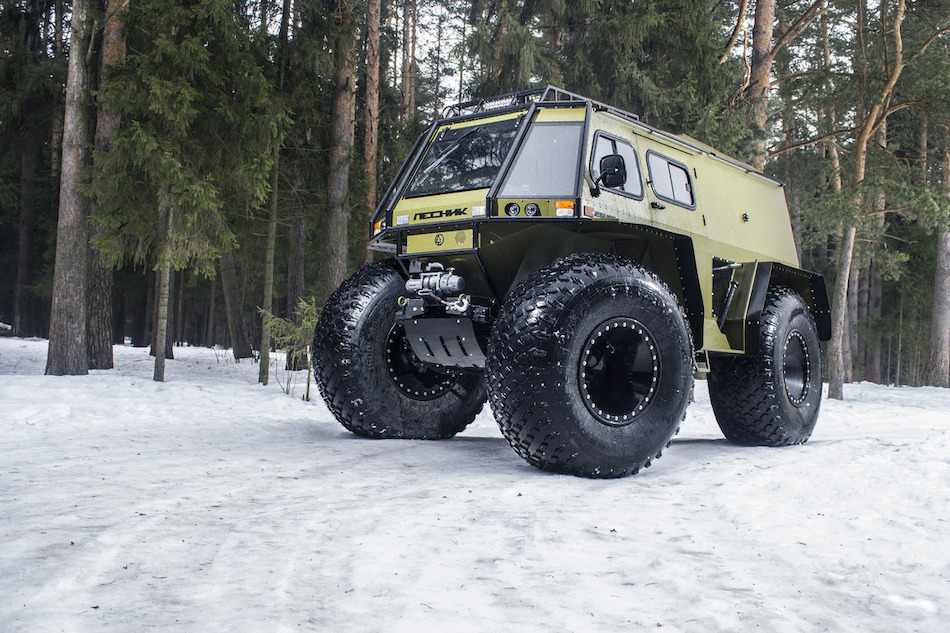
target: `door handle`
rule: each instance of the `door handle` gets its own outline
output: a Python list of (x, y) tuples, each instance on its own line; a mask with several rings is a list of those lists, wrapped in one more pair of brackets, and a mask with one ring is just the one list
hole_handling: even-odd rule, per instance
[(650, 206), (651, 208), (661, 210), (666, 208), (665, 205), (659, 203), (655, 201), (651, 201)]

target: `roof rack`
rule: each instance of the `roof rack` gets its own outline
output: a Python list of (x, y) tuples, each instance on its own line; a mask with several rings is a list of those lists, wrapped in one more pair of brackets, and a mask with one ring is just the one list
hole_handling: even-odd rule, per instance
[(553, 86), (548, 85), (528, 90), (459, 103), (445, 107), (442, 112), (442, 118), (452, 118), (477, 114), (502, 109), (511, 108), (536, 102), (561, 102), (590, 103), (595, 109), (608, 111), (620, 117), (635, 121), (640, 121), (638, 116), (591, 99)]

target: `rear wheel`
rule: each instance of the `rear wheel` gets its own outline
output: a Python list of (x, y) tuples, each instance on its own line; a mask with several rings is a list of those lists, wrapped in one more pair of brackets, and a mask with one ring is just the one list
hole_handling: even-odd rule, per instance
[(711, 357), (708, 385), (711, 403), (718, 423), (727, 439), (737, 444), (779, 446), (805, 443), (815, 427), (821, 400), (821, 361), (819, 341), (815, 322), (802, 298), (789, 288), (774, 287), (769, 290), (761, 320), (758, 352), (747, 356), (717, 355)]
[(349, 430), (364, 437), (383, 438), (440, 439), (453, 436), (470, 424), (486, 400), (484, 376), (479, 372), (440, 368), (421, 362), (409, 346), (403, 327), (396, 322), (397, 300), (405, 292), (404, 279), (391, 261), (371, 265), (359, 271), (337, 289), (323, 307), (314, 338), (314, 374), (320, 391), (330, 411)]
[(632, 474), (651, 463), (669, 443), (685, 413), (692, 383), (691, 344), (687, 323), (674, 297), (655, 275), (622, 258), (603, 254), (581, 254), (563, 258), (534, 274), (513, 292), (494, 326), (488, 352), (489, 393), (493, 411), (503, 435), (522, 457), (539, 468), (589, 477), (616, 477)]

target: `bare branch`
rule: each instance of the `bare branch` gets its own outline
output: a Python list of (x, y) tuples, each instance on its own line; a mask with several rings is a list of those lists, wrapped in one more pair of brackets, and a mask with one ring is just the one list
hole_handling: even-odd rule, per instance
[(793, 150), (798, 149), (820, 143), (843, 134), (854, 132), (858, 128), (847, 128), (835, 130), (821, 136), (806, 140), (796, 144), (787, 146), (773, 152), (767, 156), (768, 160)]
[(720, 65), (724, 63), (739, 37), (744, 30), (744, 21), (745, 15), (748, 5), (748, 0), (741, 0), (736, 22), (735, 26), (721, 56), (718, 61)]
[(784, 32), (768, 54), (769, 59), (773, 59), (780, 49), (795, 39), (816, 19), (828, 10), (824, 0), (815, 0), (811, 6)]
[(911, 64), (918, 58), (925, 53), (929, 46), (935, 42), (943, 34), (950, 32), (950, 24), (948, 24), (935, 32), (921, 47), (907, 62), (907, 64)]

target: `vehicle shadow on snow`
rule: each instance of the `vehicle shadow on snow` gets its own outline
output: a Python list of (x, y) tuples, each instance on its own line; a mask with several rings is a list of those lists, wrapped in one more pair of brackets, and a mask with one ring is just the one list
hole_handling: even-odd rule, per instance
[(388, 438), (384, 439), (374, 439), (361, 437), (342, 430), (339, 434), (320, 434), (320, 440), (327, 442), (340, 441), (344, 447), (358, 451), (362, 457), (369, 457), (389, 460), (394, 465), (404, 462), (404, 457), (409, 453), (420, 463), (451, 462), (456, 469), (463, 464), (470, 465), (472, 471), (485, 472), (488, 467), (493, 473), (524, 474), (525, 470), (541, 473), (519, 457), (504, 438), (487, 436), (470, 436), (460, 435), (449, 439), (437, 440), (423, 440)]

